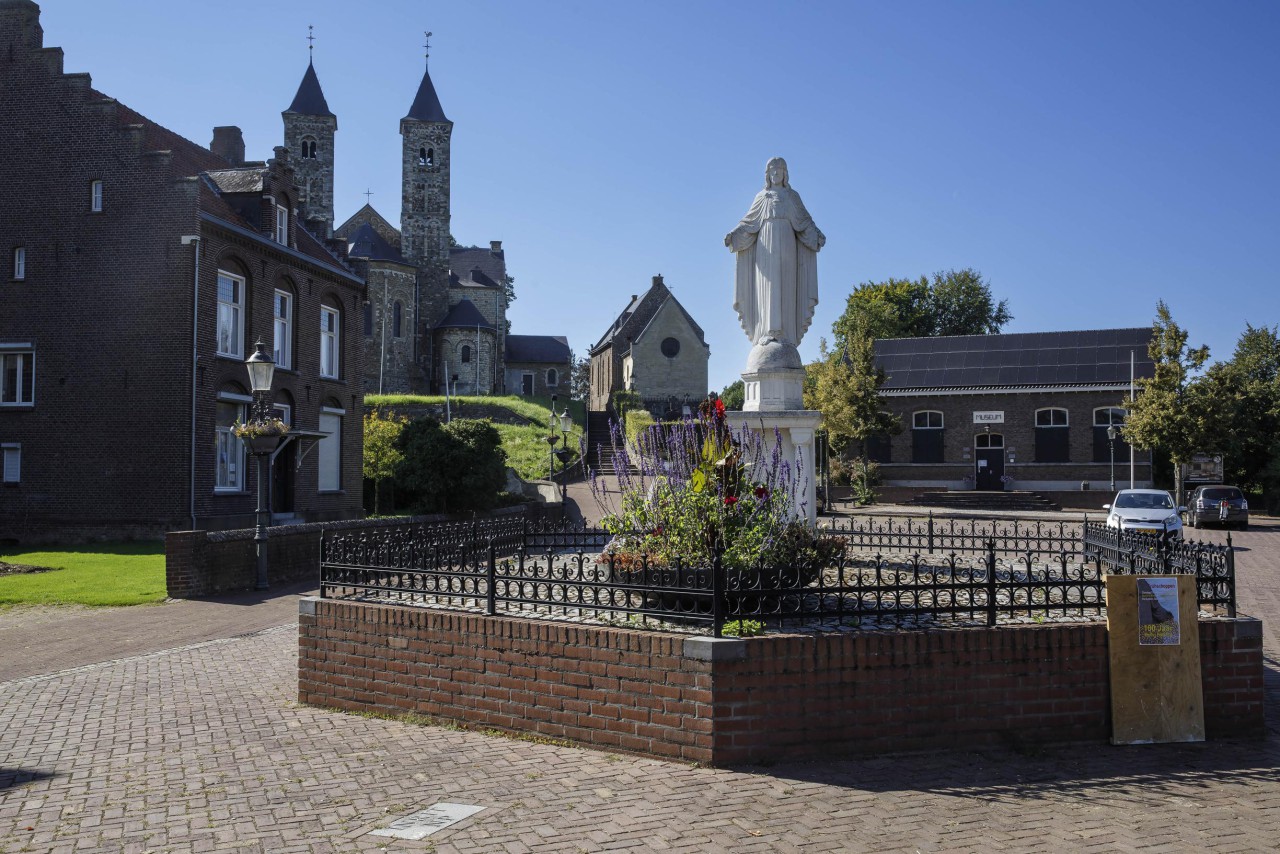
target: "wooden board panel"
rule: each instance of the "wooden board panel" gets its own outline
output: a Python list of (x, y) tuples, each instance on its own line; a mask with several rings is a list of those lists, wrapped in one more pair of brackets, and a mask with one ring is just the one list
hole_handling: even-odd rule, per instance
[[(1204, 741), (1204, 715), (1198, 631), (1198, 608), (1194, 575), (1156, 576), (1110, 575), (1106, 578), (1113, 744)], [(1171, 640), (1173, 633), (1169, 614), (1147, 596), (1145, 605), (1138, 592), (1143, 579), (1171, 579), (1177, 579), (1177, 643), (1150, 643)], [(1147, 633), (1148, 645), (1140, 643), (1140, 610), (1146, 608), (1142, 622), (1149, 623), (1153, 607), (1158, 620), (1166, 621), (1159, 631)]]

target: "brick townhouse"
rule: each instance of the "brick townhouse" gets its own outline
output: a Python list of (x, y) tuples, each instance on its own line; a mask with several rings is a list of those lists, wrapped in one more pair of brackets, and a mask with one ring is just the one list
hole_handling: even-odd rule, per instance
[(157, 534), (172, 529), (246, 527), (253, 522), (255, 471), (229, 425), (247, 415), (248, 379), (243, 362), (260, 338), (278, 362), (273, 391), (279, 414), (295, 427), (295, 439), (278, 452), (272, 467), (272, 502), (278, 519), (327, 520), (361, 515), (361, 328), (364, 282), (327, 246), (302, 226), (293, 154), (281, 147), (268, 162), (246, 162), (238, 129), (216, 128), (212, 150), (186, 140), (93, 88), (89, 74), (64, 72), (62, 49), (44, 46), (38, 6), (29, 0), (0, 0), (0, 229), (6, 274), (0, 280), (0, 446), (3, 452), (3, 484), (0, 488), (0, 541)]

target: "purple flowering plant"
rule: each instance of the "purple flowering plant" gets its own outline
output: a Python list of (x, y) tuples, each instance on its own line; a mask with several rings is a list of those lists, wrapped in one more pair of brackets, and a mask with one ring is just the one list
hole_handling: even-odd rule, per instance
[(619, 489), (617, 494), (608, 492), (594, 471), (591, 480), (593, 494), (607, 512), (600, 524), (614, 537), (605, 551), (605, 559), (624, 564), (711, 566), (714, 552), (721, 551), (724, 566), (731, 569), (809, 564), (830, 560), (843, 544), (838, 539), (819, 537), (814, 529), (796, 517), (804, 508), (801, 496), (803, 483), (788, 460), (783, 459), (781, 435), (775, 430), (769, 442), (761, 432), (729, 426), (722, 400), (710, 399), (701, 405), (697, 416), (680, 422), (655, 424), (645, 429), (629, 447), (616, 423), (612, 428), (612, 442)]

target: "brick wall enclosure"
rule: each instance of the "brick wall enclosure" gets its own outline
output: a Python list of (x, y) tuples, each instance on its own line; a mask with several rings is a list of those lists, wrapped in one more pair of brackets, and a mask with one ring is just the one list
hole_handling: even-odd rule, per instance
[[(725, 640), (308, 598), (300, 603), (299, 701), (338, 709), (419, 714), (572, 741), (592, 746), (723, 765), (792, 758), (1068, 742), (1104, 743), (1110, 735), (1106, 625), (1082, 624), (902, 632), (783, 635)], [(1250, 619), (1214, 619), (1199, 624), (1208, 738), (1264, 736), (1261, 624)]]

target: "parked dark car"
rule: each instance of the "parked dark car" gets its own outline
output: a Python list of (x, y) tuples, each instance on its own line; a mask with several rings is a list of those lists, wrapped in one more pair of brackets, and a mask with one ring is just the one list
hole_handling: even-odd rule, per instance
[(1248, 503), (1242, 491), (1237, 487), (1219, 484), (1198, 486), (1192, 493), (1187, 503), (1188, 523), (1193, 528), (1202, 528), (1210, 525), (1237, 526), (1241, 529), (1247, 529), (1249, 524)]

